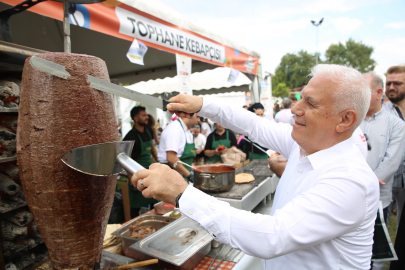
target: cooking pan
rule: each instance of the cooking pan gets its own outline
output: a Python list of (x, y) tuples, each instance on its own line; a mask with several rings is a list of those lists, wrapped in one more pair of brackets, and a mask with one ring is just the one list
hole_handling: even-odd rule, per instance
[(223, 164), (216, 164), (212, 165), (207, 165), (193, 166), (194, 176), (194, 186), (199, 189), (205, 192), (225, 192), (230, 190), (235, 184), (235, 173), (236, 169), (234, 166)]

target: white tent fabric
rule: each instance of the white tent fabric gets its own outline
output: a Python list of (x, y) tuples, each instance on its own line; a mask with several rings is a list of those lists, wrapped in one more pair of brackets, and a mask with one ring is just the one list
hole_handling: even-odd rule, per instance
[[(241, 91), (246, 92), (249, 86), (252, 82), (247, 76), (242, 73), (239, 74), (234, 84), (227, 81), (231, 69), (226, 67), (219, 67), (212, 70), (208, 70), (191, 74), (191, 85), (194, 95), (211, 94), (221, 93), (234, 91), (235, 92)], [(169, 77), (162, 79), (150, 80), (146, 82), (140, 82), (126, 87), (135, 91), (151, 95), (161, 94), (165, 92), (171, 93), (178, 92), (179, 86), (178, 76), (170, 78)]]
[(253, 50), (249, 49), (242, 45), (236, 42), (230, 40), (220, 35), (210, 31), (198, 25), (193, 22), (188, 18), (175, 10), (164, 4), (158, 0), (119, 0), (123, 3), (136, 8), (139, 10), (171, 23), (180, 27), (194, 32), (208, 38), (218, 42), (222, 44), (246, 53), (256, 57), (260, 57), (260, 53)]

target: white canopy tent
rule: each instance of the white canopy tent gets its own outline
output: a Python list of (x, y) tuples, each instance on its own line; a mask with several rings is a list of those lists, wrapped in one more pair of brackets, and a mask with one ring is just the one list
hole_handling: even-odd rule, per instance
[[(248, 92), (251, 85), (251, 80), (242, 73), (240, 73), (234, 84), (227, 81), (231, 68), (219, 67), (212, 70), (208, 70), (201, 72), (196, 72), (191, 75), (191, 83), (193, 94), (199, 96), (204, 95), (207, 99), (214, 100), (223, 100), (229, 104), (236, 106), (241, 106), (245, 104), (245, 93)], [(128, 88), (145, 94), (156, 96), (160, 96), (166, 93), (166, 95), (173, 96), (178, 94), (179, 84), (178, 77), (176, 76), (171, 78), (158, 79), (145, 82), (140, 82), (126, 87)], [(119, 112), (122, 117), (122, 130), (125, 135), (130, 129), (130, 111), (137, 103), (123, 98), (119, 98)], [(162, 110), (146, 106), (148, 113), (159, 119), (162, 126), (164, 127), (171, 119), (171, 115), (162, 111)]]

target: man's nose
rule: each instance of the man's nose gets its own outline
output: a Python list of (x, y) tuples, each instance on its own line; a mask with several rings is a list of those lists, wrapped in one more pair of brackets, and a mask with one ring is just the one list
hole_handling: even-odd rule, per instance
[(291, 109), (291, 113), (297, 115), (301, 116), (302, 114), (303, 116), (303, 110), (299, 107), (301, 106), (301, 102), (300, 101), (296, 103)]

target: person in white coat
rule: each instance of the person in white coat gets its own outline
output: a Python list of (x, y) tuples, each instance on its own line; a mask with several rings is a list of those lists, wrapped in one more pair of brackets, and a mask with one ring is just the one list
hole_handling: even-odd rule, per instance
[(248, 254), (264, 259), (263, 264), (264, 269), (369, 269), (372, 252), (374, 225), (378, 208), (379, 182), (360, 151), (354, 144), (351, 136), (364, 118), (369, 107), (371, 93), (368, 85), (361, 73), (352, 68), (336, 65), (321, 65), (312, 68), (312, 78), (302, 92), (302, 99), (292, 108), (292, 113), (296, 115), (293, 126), (275, 123), (267, 119), (260, 118), (241, 108), (232, 108), (223, 104), (210, 103), (199, 97), (179, 95), (171, 99), (172, 103), (166, 107), (170, 111), (197, 112), (201, 115), (209, 118), (225, 127), (248, 136), (261, 145), (277, 151), (288, 159), (287, 165), (283, 175), (279, 182), (270, 216), (258, 214), (232, 208), (230, 205), (184, 183), (180, 175), (166, 166), (154, 164), (147, 170), (140, 170), (132, 176), (131, 181), (142, 193), (145, 197), (151, 197), (174, 204), (183, 214), (196, 221), (218, 241), (239, 249)]

